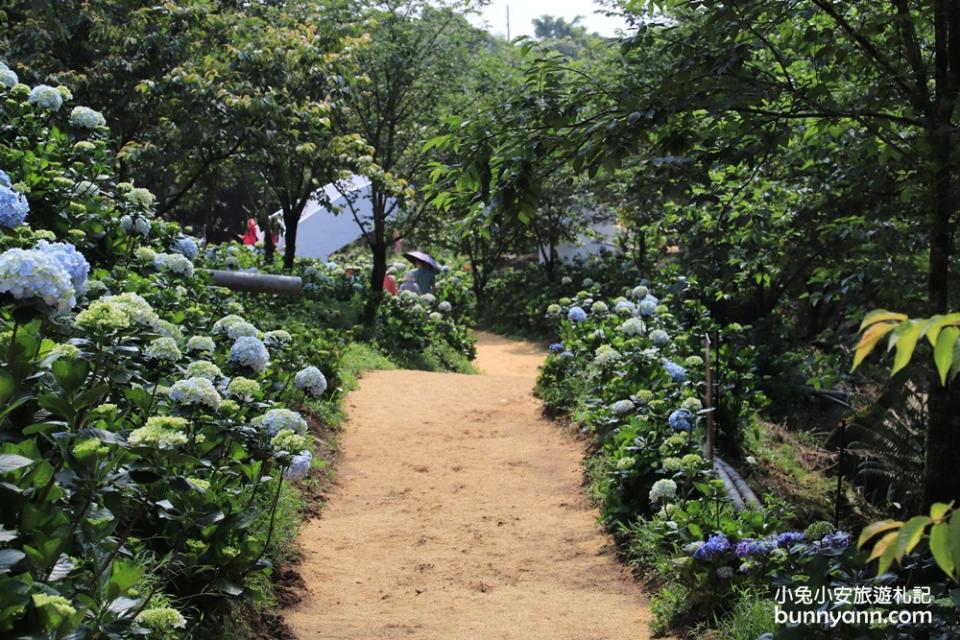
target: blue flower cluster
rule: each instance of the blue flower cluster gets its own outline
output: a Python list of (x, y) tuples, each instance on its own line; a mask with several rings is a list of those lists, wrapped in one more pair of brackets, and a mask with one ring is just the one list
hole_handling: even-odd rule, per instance
[(269, 361), (269, 353), (263, 342), (257, 338), (252, 336), (240, 336), (236, 340), (231, 348), (230, 357), (231, 361), (238, 365), (249, 368), (259, 373), (266, 369)]
[(776, 537), (776, 543), (778, 547), (786, 547), (803, 542), (804, 540), (804, 533), (801, 531), (788, 531), (780, 533)]
[(734, 550), (734, 554), (739, 558), (755, 558), (767, 556), (779, 547), (776, 541), (767, 539), (759, 540), (748, 538), (744, 538), (739, 541)]
[(22, 224), (29, 212), (29, 204), (26, 198), (12, 189), (12, 182), (8, 175), (4, 172), (0, 170), (0, 226), (7, 228), (14, 228)]
[(307, 423), (299, 413), (286, 409), (271, 409), (265, 413), (259, 422), (263, 426), (267, 429), (268, 434), (272, 436), (285, 429), (299, 433), (305, 433), (307, 430)]
[(173, 245), (171, 249), (174, 252), (182, 255), (193, 261), (198, 254), (199, 250), (196, 241), (189, 237), (184, 236), (178, 239)]
[(305, 450), (293, 457), (289, 466), (283, 471), (283, 479), (290, 481), (297, 481), (303, 478), (310, 470), (312, 459), (311, 451)]
[(669, 343), (670, 339), (669, 335), (664, 330), (660, 329), (654, 329), (649, 335), (651, 342), (657, 347), (664, 347)]
[(842, 550), (849, 546), (851, 538), (849, 533), (842, 531), (837, 531), (823, 537), (820, 542), (821, 547), (836, 550)]
[(0, 68), (0, 85), (7, 89), (9, 89), (16, 85), (19, 81), (17, 74), (4, 66)]
[(73, 308), (76, 303), (75, 292), (70, 274), (53, 255), (39, 250), (10, 249), (0, 254), (0, 293), (9, 293), (19, 300), (39, 299), (61, 312), (65, 312)]
[(129, 215), (125, 215), (121, 217), (120, 222), (121, 229), (128, 234), (138, 234), (145, 238), (149, 235), (150, 229), (150, 222), (145, 218), (139, 216), (135, 218)]
[(690, 431), (693, 429), (695, 422), (695, 417), (691, 412), (684, 409), (679, 409), (672, 412), (668, 419), (669, 426), (675, 431)]
[(59, 263), (70, 276), (75, 293), (82, 294), (85, 290), (90, 267), (85, 257), (72, 245), (68, 243), (50, 243), (41, 239), (37, 244), (36, 249), (49, 256)]
[(656, 313), (657, 305), (656, 301), (650, 296), (649, 296), (639, 302), (637, 306), (639, 313), (643, 316), (647, 317), (652, 316)]
[(727, 552), (731, 546), (729, 541), (723, 534), (716, 534), (709, 537), (707, 541), (694, 552), (694, 558), (700, 561), (709, 562)]
[(568, 320), (575, 323), (584, 322), (587, 318), (587, 314), (582, 308), (578, 306), (574, 306), (569, 309), (568, 314)]
[(323, 373), (317, 367), (309, 366), (299, 371), (295, 376), (294, 382), (296, 387), (302, 391), (316, 397), (321, 396), (327, 389), (327, 381)]
[(687, 381), (687, 371), (680, 365), (668, 360), (663, 360), (663, 367), (674, 382), (681, 383)]
[(564, 351), (564, 345), (561, 343), (553, 343), (548, 346), (548, 350), (552, 353), (558, 353)]

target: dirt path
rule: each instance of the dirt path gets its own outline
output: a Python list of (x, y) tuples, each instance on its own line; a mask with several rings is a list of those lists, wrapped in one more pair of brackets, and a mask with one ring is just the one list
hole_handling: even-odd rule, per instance
[(407, 371), (375, 372), (364, 377), (360, 389), (349, 396), (349, 421), (343, 435), (338, 481), (321, 516), (306, 527), (301, 541), (305, 556), (301, 571), (309, 593), (284, 616), (301, 640), (407, 638), (429, 640), (611, 640), (648, 638), (649, 613), (640, 590), (614, 556), (610, 540), (596, 529), (595, 515), (580, 491), (582, 447), (539, 416), (539, 403), (531, 394), (542, 353), (530, 344), (479, 333), (478, 364), (484, 375), (475, 376)]

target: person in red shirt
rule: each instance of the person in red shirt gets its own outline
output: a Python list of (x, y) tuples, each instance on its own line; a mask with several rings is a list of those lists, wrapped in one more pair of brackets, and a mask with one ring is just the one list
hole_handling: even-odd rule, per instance
[(242, 237), (243, 245), (255, 246), (258, 240), (257, 225), (255, 219), (251, 217), (247, 221), (246, 233)]
[(383, 290), (387, 292), (392, 295), (396, 295), (398, 291), (395, 277), (388, 271), (384, 277), (383, 286)]

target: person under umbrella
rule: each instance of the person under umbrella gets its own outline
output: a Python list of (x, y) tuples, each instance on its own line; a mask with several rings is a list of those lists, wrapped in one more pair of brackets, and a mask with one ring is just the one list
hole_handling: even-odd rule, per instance
[(421, 294), (434, 293), (434, 289), (436, 274), (440, 269), (435, 259), (425, 253), (418, 251), (412, 251), (403, 254), (403, 256), (415, 265), (414, 276)]

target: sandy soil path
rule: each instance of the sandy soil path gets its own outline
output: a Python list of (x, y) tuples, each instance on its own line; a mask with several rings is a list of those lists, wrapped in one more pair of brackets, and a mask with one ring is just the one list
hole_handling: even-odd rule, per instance
[(308, 523), (301, 539), (305, 560), (300, 570), (309, 592), (284, 616), (301, 640), (334, 639), (515, 640), (611, 640), (648, 638), (649, 613), (640, 590), (614, 556), (611, 542), (595, 525), (596, 514), (580, 492), (582, 446), (542, 418), (532, 388), (543, 353), (530, 344), (479, 333), (478, 364), (483, 374), (475, 376), (408, 371), (373, 372), (362, 379), (361, 388), (348, 398), (350, 418), (343, 434), (338, 486), (332, 490), (321, 518)]

